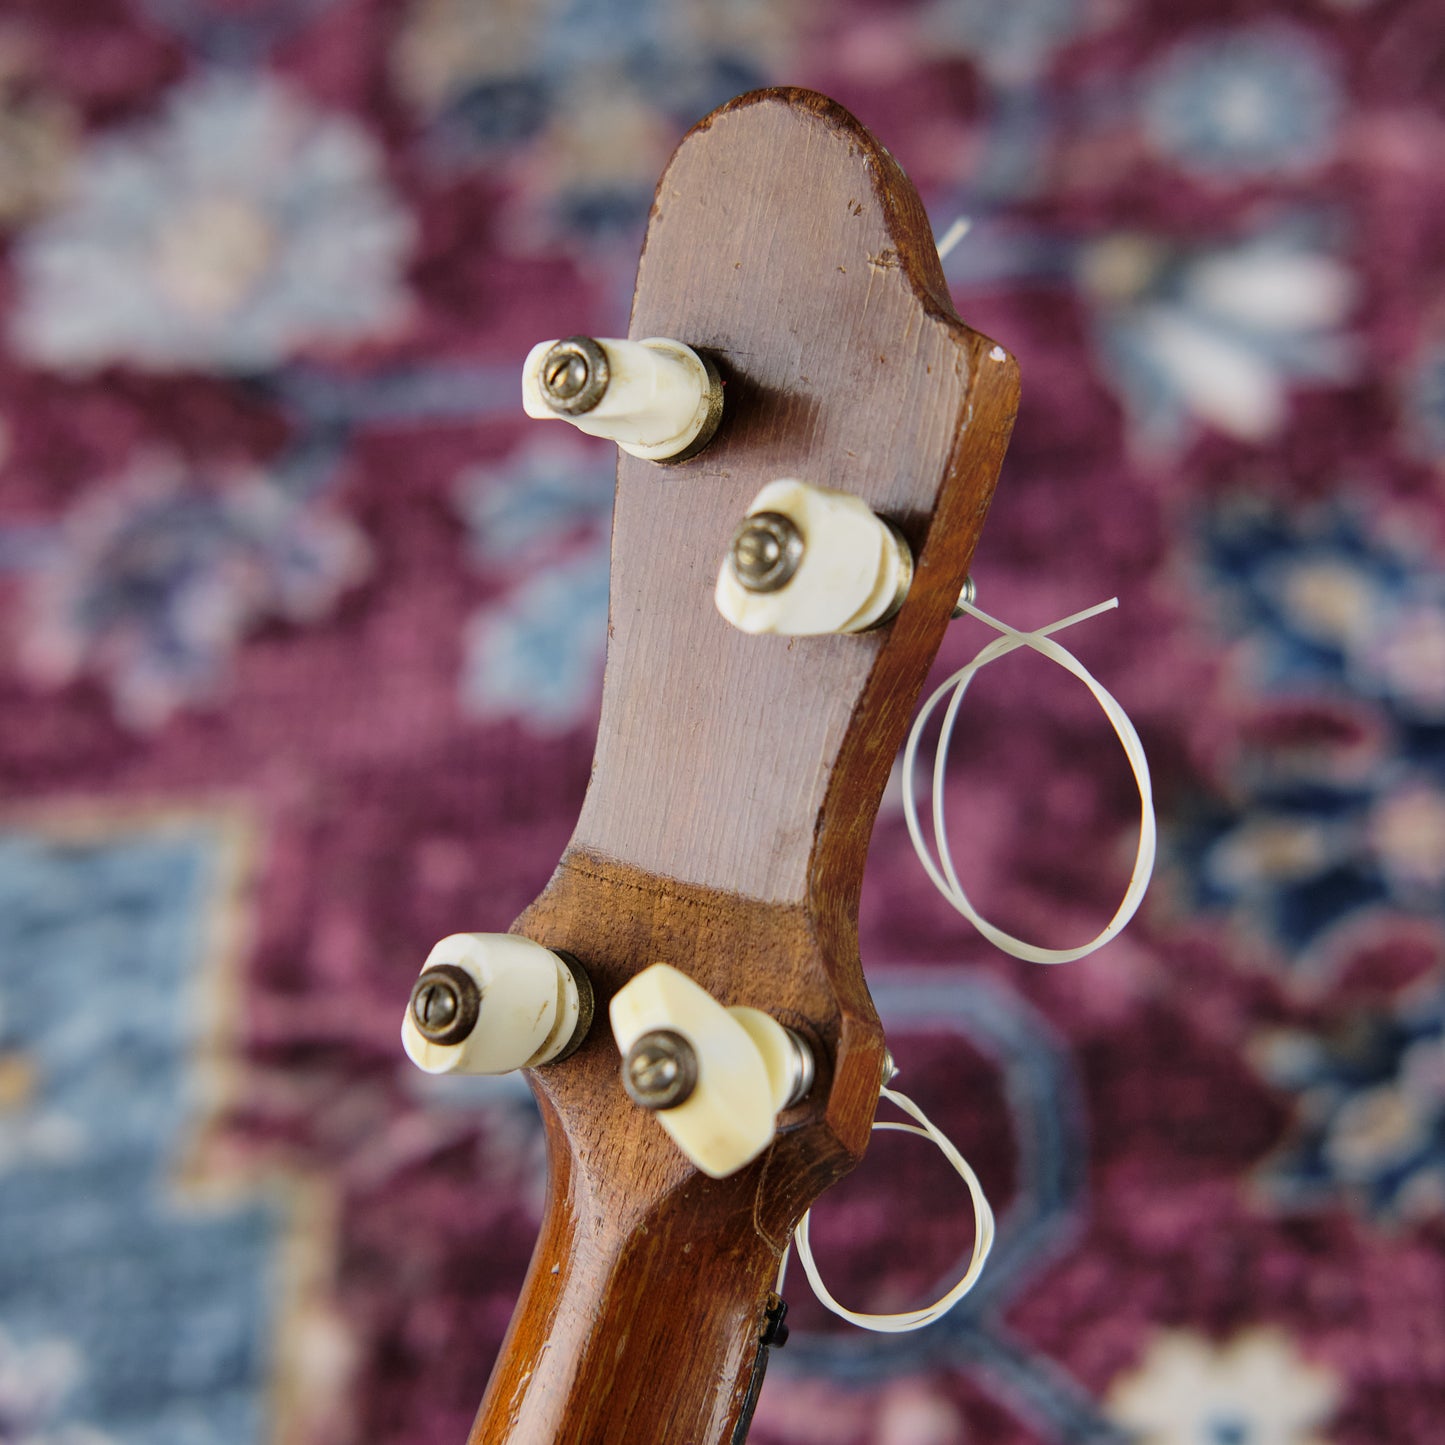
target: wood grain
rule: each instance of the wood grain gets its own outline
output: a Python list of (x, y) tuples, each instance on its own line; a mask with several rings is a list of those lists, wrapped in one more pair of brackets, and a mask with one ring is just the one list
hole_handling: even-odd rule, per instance
[[(976, 543), (1017, 407), (1014, 361), (954, 316), (925, 214), (913, 188), (887, 152), (847, 112), (812, 92), (776, 90), (741, 96), (690, 131), (660, 181), (638, 276), (630, 335), (675, 337), (712, 355), (727, 382), (724, 424), (712, 445), (692, 461), (664, 467), (622, 455), (618, 470), (608, 665), (594, 774), (574, 838), (547, 888), (514, 929), (584, 960), (598, 993), (598, 1024), (579, 1053), (532, 1076), (548, 1129), (550, 1181), (546, 1217), (517, 1313), (471, 1435), (471, 1445), (713, 1444), (729, 1439), (742, 1404), (780, 1252), (802, 1210), (862, 1157), (883, 1077), (885, 1045), (857, 955), (856, 916), (864, 857), (881, 793)], [(810, 1096), (782, 1118), (778, 1140), (760, 1160), (725, 1181), (702, 1177), (621, 1087), (605, 1006), (629, 977), (658, 960), (688, 971), (723, 1003), (759, 1006), (813, 1041), (820, 1072)], [(795, 639), (743, 636), (717, 616), (711, 594), (726, 544), (754, 493), (780, 475), (856, 492), (903, 531), (917, 558), (915, 584), (895, 621), (864, 636)]]

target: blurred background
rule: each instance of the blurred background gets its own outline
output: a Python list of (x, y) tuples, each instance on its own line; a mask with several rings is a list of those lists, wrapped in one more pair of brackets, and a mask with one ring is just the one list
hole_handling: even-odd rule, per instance
[[(612, 449), (521, 416), (517, 370), (533, 341), (576, 331), (622, 335), (653, 183), (685, 127), (735, 93), (774, 82), (817, 87), (853, 109), (913, 175), (940, 233), (960, 214), (974, 227), (946, 264), (959, 313), (1020, 357), (1026, 398), (974, 571), (983, 607), (1032, 627), (1118, 593), (1122, 609), (1074, 630), (1069, 642), (1134, 715), (1156, 771), (1164, 853), (1147, 907), (1123, 937), (1089, 961), (1049, 970), (1000, 956), (934, 896), (910, 852), (894, 788), (878, 822), (863, 909), (863, 957), (908, 1088), (975, 1161), (1002, 1218), (997, 1255), (977, 1295), (922, 1335), (867, 1337), (825, 1316), (793, 1274), (793, 1339), (774, 1359), (753, 1434), (756, 1445), (1008, 1445), (1135, 1440), (1150, 1445), (1414, 1445), (1437, 1438), (1445, 1393), (1445, 285), (1445, 10), (1438, 0), (590, 0), (4, 0), (0, 36), (0, 1441), (39, 1445), (434, 1445), (463, 1440), (531, 1252), (544, 1187), (539, 1124), (520, 1081), (430, 1082), (404, 1063), (397, 1030), (412, 977), (442, 934), (504, 928), (543, 885), (570, 833), (589, 771), (604, 655)], [(1082, 687), (1021, 655), (988, 670), (970, 696), (950, 775), (960, 872), (987, 917), (1046, 944), (1080, 943), (1108, 919), (1129, 875), (1139, 812), (1119, 746)], [(921, 1143), (888, 1135), (818, 1212), (814, 1239), (833, 1290), (855, 1308), (892, 1309), (931, 1297), (969, 1247), (963, 1191)], [(986, 635), (957, 623), (942, 658), (957, 667)]]

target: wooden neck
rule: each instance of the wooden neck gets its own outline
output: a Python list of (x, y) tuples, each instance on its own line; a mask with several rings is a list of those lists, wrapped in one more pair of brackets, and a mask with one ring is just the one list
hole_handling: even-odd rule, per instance
[[(604, 1023), (566, 1066), (533, 1075), (549, 1136), (549, 1191), (544, 1223), (519, 1306), (470, 1440), (480, 1442), (730, 1441), (755, 1360), (766, 1303), (790, 1229), (810, 1201), (851, 1167), (862, 1150), (883, 1070), (884, 1041), (866, 994), (831, 1002), (820, 988), (802, 988), (774, 1016), (816, 1039), (820, 1061), (846, 1059), (847, 1077), (819, 1080), (827, 1111), (805, 1105), (782, 1117), (779, 1140), (760, 1160), (725, 1180), (704, 1177), (625, 1096), (618, 1082), (618, 1054)], [(637, 971), (662, 957), (684, 965), (707, 963), (694, 976), (727, 997), (719, 961), (730, 958), (789, 974), (801, 958), (822, 959), (820, 942), (803, 911), (658, 879), (611, 861), (570, 852), (541, 899), (519, 921), (519, 930), (554, 947), (591, 948), (600, 1006)]]
[[(583, 959), (597, 993), (598, 1023), (577, 1055), (531, 1075), (548, 1130), (550, 1185), (545, 1221), (517, 1312), (471, 1436), (472, 1445), (730, 1443), (742, 1411), (780, 1253), (801, 1213), (864, 1154), (887, 1054), (857, 954), (856, 910), (867, 843), (888, 773), (967, 570), (1012, 423), (1018, 391), (1013, 361), (953, 315), (922, 205), (891, 157), (844, 111), (810, 92), (771, 91), (736, 100), (689, 133), (660, 183), (638, 279), (632, 336), (673, 336), (709, 353), (727, 382), (724, 428), (698, 458), (667, 468), (624, 456), (619, 463), (607, 680), (594, 776), (569, 853), (514, 930)], [(808, 1098), (780, 1118), (777, 1140), (757, 1161), (723, 1181), (703, 1177), (622, 1090), (605, 1008), (630, 977), (660, 960), (684, 970), (723, 1003), (760, 1007), (811, 1044), (819, 1071)], [(869, 634), (796, 639), (746, 636), (729, 628), (712, 607), (712, 585), (730, 534), (760, 486), (785, 475), (856, 493), (902, 530), (917, 560), (914, 583), (897, 619)]]

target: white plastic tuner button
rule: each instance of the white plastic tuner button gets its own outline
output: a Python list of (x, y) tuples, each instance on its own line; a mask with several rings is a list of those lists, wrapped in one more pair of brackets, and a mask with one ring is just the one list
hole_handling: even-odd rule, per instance
[(574, 958), (517, 935), (462, 933), (444, 938), (433, 948), (414, 987), (402, 1027), (403, 1046), (413, 1062), (427, 1073), (499, 1074), (556, 1061), (574, 1050), (586, 1036), (593, 1014), (593, 992), (585, 973)]
[(796, 479), (779, 479), (758, 493), (737, 531), (719, 573), (715, 594), (716, 608), (729, 623), (747, 633), (771, 633), (796, 636), (862, 632), (887, 620), (899, 609), (914, 575), (911, 553), (900, 534), (856, 496), (810, 485)]
[(757, 1157), (774, 1139), (777, 1114), (806, 1096), (815, 1075), (812, 1053), (799, 1036), (759, 1010), (745, 1007), (725, 1008), (692, 979), (661, 962), (636, 975), (613, 999), (609, 1010), (614, 1037), (623, 1056), (623, 1085), (635, 1103), (654, 1111), (662, 1125), (698, 1169), (714, 1178), (727, 1177)]
[(522, 382), (524, 411), (533, 418), (566, 420), (588, 434), (613, 440), (629, 454), (652, 461), (680, 461), (699, 452), (714, 435), (722, 414), (722, 385), (715, 367), (685, 344), (661, 337), (637, 341), (576, 336), (536, 344), (525, 359)]

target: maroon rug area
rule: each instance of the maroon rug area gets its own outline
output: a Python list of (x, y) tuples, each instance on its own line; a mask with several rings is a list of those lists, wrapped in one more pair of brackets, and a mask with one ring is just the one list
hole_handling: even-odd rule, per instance
[[(772, 1360), (754, 1445), (1011, 1445), (1136, 1439), (1147, 1445), (1416, 1445), (1436, 1438), (1445, 1397), (1445, 181), (1445, 24), (1433, 0), (1167, 6), (1085, 0), (491, 4), (475, 0), (8, 0), (0, 20), (0, 1440), (49, 1445), (440, 1445), (464, 1439), (528, 1261), (544, 1189), (539, 1121), (520, 1080), (429, 1082), (400, 1053), (400, 1013), (421, 959), (447, 932), (504, 929), (544, 883), (569, 835), (589, 774), (605, 636), (612, 451), (521, 415), (517, 373), (528, 346), (549, 335), (622, 334), (653, 183), (682, 131), (721, 100), (763, 83), (812, 85), (856, 111), (914, 176), (940, 234), (960, 214), (973, 226), (945, 265), (960, 314), (1019, 356), (1026, 397), (975, 570), (982, 606), (1031, 627), (1118, 594), (1121, 608), (1070, 633), (1071, 645), (1136, 719), (1154, 769), (1163, 842), (1153, 893), (1127, 934), (1092, 959), (1052, 969), (1004, 958), (947, 908), (913, 859), (896, 797), (884, 802), (865, 884), (862, 955), (908, 1089), (974, 1161), (1000, 1215), (999, 1247), (979, 1290), (942, 1324), (909, 1337), (864, 1336), (826, 1315), (791, 1271), (792, 1339)], [(1021, 655), (985, 672), (969, 698), (949, 781), (961, 875), (985, 915), (1056, 947), (1096, 933), (1125, 889), (1139, 811), (1117, 741), (1078, 684)], [(855, 1308), (903, 1309), (938, 1293), (969, 1247), (965, 1193), (920, 1141), (889, 1136), (818, 1211), (814, 1242), (833, 1291)], [(957, 623), (939, 665), (963, 663), (986, 635)]]

